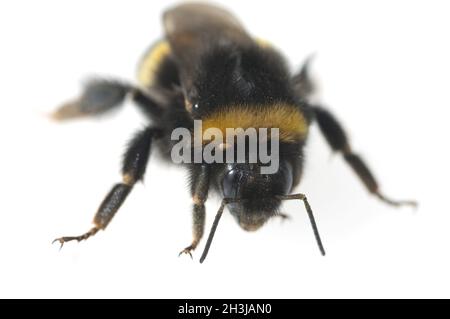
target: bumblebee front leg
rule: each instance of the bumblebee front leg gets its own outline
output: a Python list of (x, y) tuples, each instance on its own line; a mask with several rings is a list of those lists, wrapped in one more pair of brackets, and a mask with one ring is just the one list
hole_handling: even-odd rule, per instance
[(342, 153), (346, 161), (351, 167), (365, 185), (369, 192), (373, 194), (386, 203), (393, 206), (401, 206), (406, 205), (415, 206), (418, 204), (414, 201), (397, 201), (388, 198), (380, 192), (379, 186), (375, 178), (363, 160), (356, 154), (352, 150), (350, 146), (346, 135), (343, 129), (334, 116), (324, 109), (317, 106), (311, 106), (320, 129), (328, 143), (334, 151), (338, 151)]
[(54, 242), (59, 241), (62, 245), (66, 242), (75, 240), (78, 241), (85, 240), (94, 235), (100, 230), (105, 229), (123, 203), (135, 184), (139, 181), (143, 179), (145, 172), (150, 152), (152, 140), (158, 136), (158, 130), (151, 128), (147, 128), (136, 135), (132, 140), (128, 147), (124, 157), (122, 172), (123, 174), (123, 181), (113, 186), (101, 204), (93, 220), (94, 227), (84, 234), (79, 236), (67, 236), (55, 239)]
[(193, 176), (191, 180), (191, 193), (193, 201), (192, 215), (193, 219), (193, 239), (191, 244), (180, 252), (179, 255), (185, 254), (189, 254), (192, 259), (192, 251), (195, 250), (204, 234), (205, 220), (206, 215), (205, 212), (205, 206), (204, 204), (206, 200), (208, 195), (209, 185), (209, 170), (208, 166), (204, 165), (200, 165), (198, 166), (194, 166), (192, 172)]

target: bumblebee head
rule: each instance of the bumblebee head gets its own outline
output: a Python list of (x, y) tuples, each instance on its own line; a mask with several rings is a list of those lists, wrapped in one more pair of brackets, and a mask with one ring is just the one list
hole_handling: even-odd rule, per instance
[(237, 199), (239, 200), (231, 203), (227, 206), (230, 212), (242, 229), (249, 231), (256, 231), (267, 222), (267, 220), (278, 214), (281, 201), (278, 196), (283, 195), (287, 195), (291, 190), (293, 182), (293, 173), (291, 164), (287, 161), (281, 161), (277, 172), (273, 174), (261, 174), (261, 166), (258, 164), (228, 164), (222, 179), (221, 185), (224, 198)]

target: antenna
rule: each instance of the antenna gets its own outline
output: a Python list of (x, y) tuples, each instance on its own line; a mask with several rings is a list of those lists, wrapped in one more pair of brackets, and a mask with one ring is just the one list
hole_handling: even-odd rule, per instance
[(224, 198), (221, 203), (221, 205), (217, 213), (209, 234), (208, 239), (201, 257), (200, 259), (200, 263), (203, 263), (206, 258), (214, 237), (216, 229), (217, 229), (219, 222), (223, 213), (224, 208), (227, 204), (238, 201), (239, 200), (235, 199)]
[(317, 244), (322, 255), (323, 257), (326, 254), (323, 246), (314, 216), (310, 205), (305, 195), (303, 194), (291, 194), (293, 195), (277, 196), (277, 197), (282, 200), (293, 200), (298, 199), (303, 201), (306, 210), (310, 220), (311, 225), (313, 229), (314, 234)]

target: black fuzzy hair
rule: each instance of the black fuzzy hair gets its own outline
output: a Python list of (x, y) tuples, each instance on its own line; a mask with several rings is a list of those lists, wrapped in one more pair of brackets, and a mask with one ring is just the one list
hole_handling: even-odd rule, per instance
[(259, 107), (280, 102), (292, 104), (296, 103), (291, 89), (289, 72), (283, 58), (273, 49), (262, 49), (255, 45), (244, 48), (238, 48), (232, 45), (223, 45), (210, 49), (203, 53), (200, 62), (201, 68), (197, 68), (194, 80), (194, 87), (197, 95), (192, 102), (199, 104), (198, 116), (201, 117), (222, 107), (239, 104)]

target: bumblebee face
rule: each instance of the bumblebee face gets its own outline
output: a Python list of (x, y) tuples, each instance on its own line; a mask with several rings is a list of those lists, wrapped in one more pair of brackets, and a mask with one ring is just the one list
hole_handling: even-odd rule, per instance
[(288, 194), (291, 190), (293, 181), (293, 175), (291, 163), (281, 160), (278, 171), (274, 174), (260, 174), (261, 165), (257, 164), (228, 164), (222, 180), (222, 193), (225, 198), (241, 199), (238, 202), (229, 204), (228, 207), (230, 212), (242, 228), (247, 231), (255, 231), (265, 224), (268, 219), (276, 215), (278, 212), (281, 201), (277, 196)]

